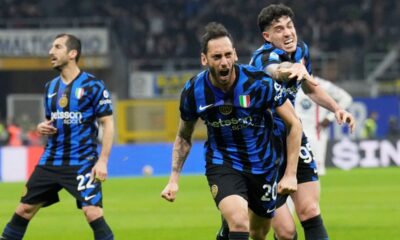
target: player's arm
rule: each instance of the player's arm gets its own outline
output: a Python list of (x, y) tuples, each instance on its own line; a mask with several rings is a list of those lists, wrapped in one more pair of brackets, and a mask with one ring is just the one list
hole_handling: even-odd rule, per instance
[(265, 69), (266, 73), (267, 73), (273, 78), (276, 80), (286, 82), (292, 79), (297, 79), (295, 80), (300, 81), (303, 79), (308, 80), (305, 82), (308, 82), (313, 85), (318, 85), (318, 82), (314, 79), (312, 75), (310, 75), (304, 65), (301, 63), (282, 62), (280, 63), (275, 63), (268, 65)]
[(305, 94), (307, 94), (314, 102), (332, 112), (335, 113), (335, 117), (339, 125), (346, 123), (348, 124), (351, 131), (352, 132), (354, 131), (355, 125), (355, 121), (353, 116), (348, 112), (341, 108), (333, 98), (320, 86), (316, 86), (312, 84), (307, 81), (306, 81), (302, 84), (302, 88)]
[(161, 193), (161, 197), (171, 202), (175, 200), (178, 189), (179, 176), (185, 161), (189, 153), (192, 146), (192, 142), (191, 141), (196, 121), (185, 121), (181, 119), (179, 124), (178, 131), (173, 147), (172, 158), (172, 168), (168, 184)]
[(113, 117), (114, 116), (110, 115), (109, 116), (105, 116), (98, 119), (100, 123), (100, 128), (101, 126), (103, 131), (102, 141), (102, 145), (100, 155), (95, 165), (92, 169), (92, 177), (95, 177), (96, 180), (103, 181), (107, 178), (108, 171), (107, 170), (107, 165), (112, 145), (114, 136), (114, 122)]
[[(335, 100), (340, 107), (344, 109), (348, 109), (353, 101), (353, 100), (350, 94), (342, 88), (332, 83), (327, 80), (323, 80), (319, 78), (319, 81), (322, 81), (321, 85), (326, 92)], [(331, 112), (328, 112), (325, 117), (320, 123), (319, 126), (323, 128), (327, 127), (332, 122), (335, 120), (335, 113)]]
[(287, 144), (287, 164), (286, 169), (284, 175), (281, 180), (278, 184), (278, 193), (285, 194), (293, 192), (297, 190), (297, 180), (296, 175), (301, 142), (302, 132), (302, 126), (300, 121), (294, 110), (293, 106), (289, 100), (286, 100), (284, 104), (276, 108), (276, 111), (285, 123), (287, 130), (287, 134), (286, 138)]

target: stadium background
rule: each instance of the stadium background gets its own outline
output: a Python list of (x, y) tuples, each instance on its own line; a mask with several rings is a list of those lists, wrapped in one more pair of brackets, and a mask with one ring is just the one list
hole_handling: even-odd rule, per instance
[[(117, 132), (116, 143), (110, 158), (110, 177), (141, 176), (144, 167), (151, 166), (154, 174), (163, 176), (169, 173), (171, 149), (179, 116), (177, 99), (183, 83), (200, 70), (198, 37), (206, 23), (210, 21), (221, 21), (233, 34), (240, 62), (247, 63), (253, 50), (262, 44), (256, 21), (257, 15), (261, 8), (277, 1), (201, 0), (161, 0), (143, 1), (114, 0), (94, 1), (62, 0), (56, 1), (34, 0), (1, 0), (0, 5), (0, 120), (3, 124), (18, 123), (26, 132), (43, 119), (42, 96), (44, 83), (58, 74), (51, 69), (47, 55), (50, 44), (57, 33), (68, 32), (78, 35), (83, 41), (83, 56), (80, 62), (81, 67), (104, 80), (113, 94)], [(387, 167), (391, 173), (374, 171), (370, 174), (387, 174), (388, 178), (381, 181), (383, 185), (394, 181), (400, 162), (399, 126), (398, 120), (393, 126), (389, 126), (389, 120), (400, 119), (400, 43), (400, 2), (393, 0), (378, 1), (370, 0), (287, 1), (281, 1), (293, 7), (298, 35), (310, 45), (314, 74), (333, 81), (351, 93), (355, 101), (349, 110), (357, 117), (358, 125), (355, 135), (348, 135), (346, 130), (335, 125), (331, 126), (331, 140), (327, 158), (329, 166), (342, 169)], [(26, 145), (18, 147), (6, 146), (0, 147), (0, 180), (4, 182), (21, 182), (28, 177), (41, 152), (41, 147), (29, 145), (27, 140)], [(203, 167), (202, 141), (205, 136), (205, 128), (200, 126), (195, 135), (195, 143), (184, 170), (185, 174), (200, 174), (204, 172)], [(373, 110), (379, 113), (377, 135), (372, 139), (362, 139), (361, 134), (364, 120)], [(338, 180), (328, 178), (344, 176), (337, 170), (332, 170), (334, 176), (327, 176), (326, 182)], [(358, 176), (360, 170), (353, 170), (347, 173), (349, 179)], [(13, 186), (2, 183), (0, 188), (9, 189)], [(390, 195), (393, 189), (386, 191), (378, 193)], [(161, 183), (157, 192), (163, 187), (164, 182), (153, 178)], [(208, 207), (213, 205), (207, 194)], [(399, 213), (399, 207), (389, 210)], [(138, 184), (143, 184), (138, 180), (131, 180)], [(330, 185), (335, 190), (335, 183)]]

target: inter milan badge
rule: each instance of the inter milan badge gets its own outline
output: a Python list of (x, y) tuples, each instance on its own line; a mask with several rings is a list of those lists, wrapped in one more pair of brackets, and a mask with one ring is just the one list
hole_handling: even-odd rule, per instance
[(64, 93), (61, 98), (60, 98), (58, 102), (59, 106), (63, 108), (67, 106), (68, 104), (68, 99), (66, 95)]
[(230, 105), (224, 105), (219, 107), (219, 111), (224, 115), (229, 115), (232, 111), (232, 106)]
[(214, 199), (215, 199), (218, 193), (218, 186), (214, 184), (214, 185), (211, 186), (211, 192)]

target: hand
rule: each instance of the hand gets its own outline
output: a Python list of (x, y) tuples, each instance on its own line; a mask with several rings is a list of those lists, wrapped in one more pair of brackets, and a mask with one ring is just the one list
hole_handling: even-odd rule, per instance
[(42, 135), (49, 136), (57, 133), (57, 127), (56, 129), (53, 125), (53, 121), (55, 120), (51, 119), (53, 120), (47, 120), (38, 124), (37, 127), (37, 131)]
[(179, 189), (178, 184), (176, 183), (168, 183), (164, 189), (161, 193), (161, 197), (165, 199), (170, 202), (174, 202), (175, 198), (176, 200), (176, 195)]
[(338, 124), (341, 125), (344, 123), (347, 123), (350, 129), (350, 132), (353, 133), (355, 128), (355, 120), (351, 113), (348, 112), (342, 109), (340, 109), (335, 112), (335, 116)]
[(311, 84), (317, 87), (318, 83), (308, 72), (304, 65), (300, 63), (295, 63), (294, 65), (293, 63), (290, 67), (286, 68), (280, 68), (277, 70), (281, 73), (286, 73), (290, 74), (286, 77), (289, 79), (296, 79), (297, 81), (301, 81), (302, 79), (306, 80)]
[(324, 129), (330, 125), (330, 121), (326, 118), (324, 119), (319, 123), (317, 127), (317, 131), (320, 131)]
[(295, 175), (290, 177), (285, 175), (284, 175), (278, 184), (278, 193), (281, 194), (289, 194), (294, 192), (297, 191), (297, 179)]
[(96, 182), (97, 181), (103, 182), (106, 180), (107, 176), (107, 166), (106, 161), (105, 161), (100, 158), (99, 159), (94, 166), (91, 171), (91, 178), (94, 178)]

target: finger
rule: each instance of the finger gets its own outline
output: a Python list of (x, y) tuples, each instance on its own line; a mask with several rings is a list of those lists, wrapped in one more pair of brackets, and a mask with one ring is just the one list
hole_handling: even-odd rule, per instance
[(170, 202), (173, 202), (174, 200), (174, 198), (170, 195), (172, 194), (168, 192), (164, 192), (162, 195), (163, 198)]
[(298, 77), (297, 73), (292, 73), (287, 77), (290, 79), (291, 79), (297, 76), (297, 80), (298, 78)]
[(90, 180), (91, 182), (95, 180), (95, 176), (96, 172), (95, 173), (95, 168), (93, 167), (91, 171)]

